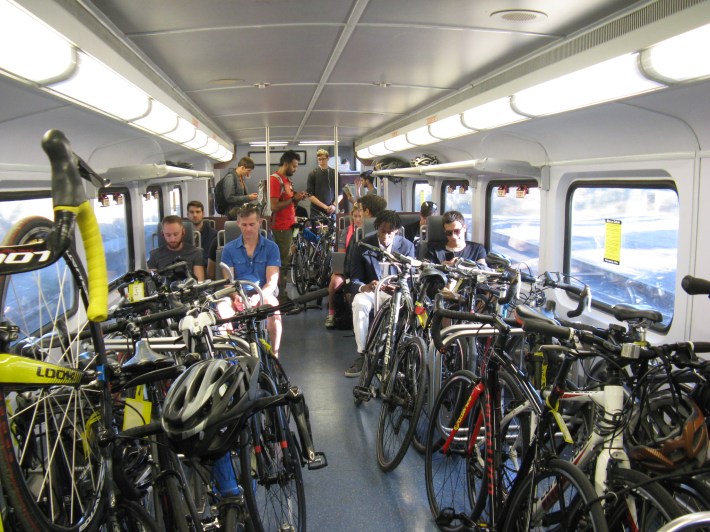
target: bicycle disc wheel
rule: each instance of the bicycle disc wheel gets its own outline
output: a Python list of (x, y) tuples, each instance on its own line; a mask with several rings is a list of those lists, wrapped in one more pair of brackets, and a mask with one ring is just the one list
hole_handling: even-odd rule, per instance
[(417, 425), (424, 399), (426, 370), (426, 346), (421, 338), (413, 337), (407, 341), (398, 352), (383, 395), (376, 440), (376, 453), (379, 466), (385, 472), (391, 471), (397, 467), (406, 453)]
[(680, 516), (684, 513), (671, 496), (660, 484), (641, 472), (629, 469), (617, 468), (610, 471), (609, 480), (610, 490), (617, 495), (617, 501), (608, 514), (609, 531), (635, 530), (649, 532), (658, 530), (661, 526)]
[(242, 481), (248, 510), (255, 529), (259, 532), (268, 532), (278, 530), (305, 531), (306, 517), (305, 494), (300, 461), (292, 434), (288, 427), (283, 421), (283, 414), (277, 406), (263, 410), (254, 414), (241, 435), (240, 465)]
[(591, 483), (582, 471), (573, 464), (564, 460), (553, 458), (542, 464), (533, 475), (527, 475), (515, 486), (505, 517), (506, 521), (501, 529), (510, 531), (537, 530), (566, 532), (571, 530), (600, 532), (608, 530), (602, 506)]
[[(99, 386), (44, 386), (0, 386), (0, 479), (16, 518), (26, 530), (61, 531), (87, 530), (103, 516), (106, 459), (99, 449), (97, 437), (110, 410), (110, 397), (106, 389)], [(18, 339), (8, 344), (8, 352), (32, 359), (51, 362), (65, 367), (81, 369), (105, 363), (99, 328), (94, 324), (87, 324), (85, 311), (87, 300), (85, 279), (71, 247), (58, 262), (40, 270), (0, 277), (0, 320), (18, 326)], [(38, 216), (20, 220), (10, 231), (3, 242), (7, 245), (22, 244), (47, 235), (53, 224)], [(92, 353), (80, 342), (79, 335), (99, 346), (98, 353)]]
[(471, 452), (478, 452), (479, 446), (469, 446), (469, 437), (483, 438), (481, 413), (482, 393), (471, 407), (469, 414), (463, 415), (466, 404), (472, 397), (473, 391), (479, 380), (472, 372), (464, 370), (453, 374), (442, 388), (435, 400), (431, 413), (426, 443), (425, 464), (425, 476), (427, 496), (431, 512), (441, 530), (454, 531), (471, 529), (473, 525), (474, 504), (473, 495), (469, 487), (467, 470)]

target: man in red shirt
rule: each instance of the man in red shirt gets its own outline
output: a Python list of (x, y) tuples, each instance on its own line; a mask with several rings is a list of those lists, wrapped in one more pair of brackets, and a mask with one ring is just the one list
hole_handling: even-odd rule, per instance
[(278, 285), (279, 289), (279, 299), (281, 303), (288, 301), (286, 290), (286, 283), (290, 258), (293, 234), (292, 227), (295, 223), (295, 205), (308, 195), (304, 192), (294, 192), (291, 180), (300, 162), (300, 155), (291, 149), (284, 152), (280, 159), (280, 169), (270, 176), (270, 204), (273, 215), (271, 225), (274, 241), (279, 247), (281, 262), (281, 266)]

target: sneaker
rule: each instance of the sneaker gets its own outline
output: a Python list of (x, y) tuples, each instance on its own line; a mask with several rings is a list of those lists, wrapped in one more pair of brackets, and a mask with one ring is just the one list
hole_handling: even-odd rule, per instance
[(353, 363), (344, 373), (345, 376), (349, 378), (359, 377), (362, 370), (363, 365), (364, 361), (364, 355), (360, 352), (357, 357)]
[(333, 329), (335, 326), (335, 319), (334, 315), (328, 315), (326, 318), (325, 323), (325, 327), (329, 329)]

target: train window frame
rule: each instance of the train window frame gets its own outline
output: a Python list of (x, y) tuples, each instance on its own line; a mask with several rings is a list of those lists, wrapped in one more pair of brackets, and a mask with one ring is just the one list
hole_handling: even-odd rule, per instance
[[(474, 212), (473, 199), (471, 195), (473, 187), (472, 186), (469, 179), (463, 178), (457, 179), (449, 179), (442, 181), (440, 189), (440, 200), (441, 204), (439, 209), (440, 215), (451, 210), (457, 210), (463, 214), (467, 225), (467, 232), (466, 239), (470, 241), (473, 240), (473, 220)], [(469, 206), (471, 212), (465, 212), (457, 208), (450, 208), (447, 204), (448, 186), (455, 186), (457, 187), (465, 185), (468, 190)]]
[(175, 215), (180, 217), (184, 217), (183, 212), (183, 192), (182, 188), (178, 183), (169, 190), (170, 212), (171, 215)]
[(158, 212), (158, 219), (155, 225), (155, 229), (149, 236), (145, 229), (150, 226), (153, 222), (147, 222), (145, 216), (145, 209), (143, 209), (143, 229), (145, 241), (145, 251), (146, 257), (150, 256), (150, 252), (154, 249), (153, 244), (153, 235), (155, 235), (156, 248), (158, 245), (158, 241), (157, 234), (158, 228), (164, 216), (164, 205), (162, 199), (162, 188), (158, 185), (147, 186), (145, 194), (143, 197), (145, 202), (146, 195), (151, 194), (153, 198), (157, 200)]
[[(499, 180), (493, 180), (488, 183), (486, 187), (485, 212), (485, 247), (488, 252), (495, 252), (492, 246), (493, 218), (493, 191), (498, 189), (502, 186), (507, 186), (509, 189), (508, 194), (516, 194), (518, 190), (510, 190), (525, 187), (529, 190), (536, 189), (539, 195), (542, 191), (537, 181), (528, 179), (503, 179)], [(538, 254), (536, 258), (530, 257), (530, 260), (535, 260), (535, 267), (531, 268), (527, 262), (519, 263), (526, 265), (532, 274), (539, 274), (540, 249), (541, 211), (542, 198), (540, 194), (538, 200), (538, 217), (537, 221), (538, 229)]]
[[(572, 182), (566, 194), (565, 211), (563, 270), (566, 275), (571, 275), (574, 279), (577, 274), (571, 273), (572, 261), (572, 246), (573, 210), (574, 193), (581, 189), (598, 188), (644, 190), (652, 191), (657, 190), (671, 191), (676, 197), (676, 208), (678, 212), (678, 224), (676, 228), (675, 257), (677, 263), (680, 232), (680, 200), (677, 188), (674, 182), (669, 180), (654, 180), (650, 182), (646, 181), (642, 182), (625, 180), (621, 181), (596, 180)], [(673, 274), (671, 311), (669, 321), (653, 325), (650, 329), (662, 333), (667, 333), (673, 323), (675, 315), (674, 311), (675, 301), (677, 295), (676, 288), (677, 269), (675, 265), (668, 271)], [(599, 295), (600, 291), (592, 286), (592, 307), (611, 314), (613, 304), (601, 301)], [(631, 301), (619, 301), (619, 303), (634, 304), (645, 304)], [(639, 275), (648, 275), (648, 272), (643, 272)], [(663, 312), (662, 308), (656, 308), (656, 310)], [(654, 305), (646, 304), (653, 309)]]
[[(97, 198), (93, 200), (94, 202), (94, 208), (99, 224), (99, 229), (101, 230), (101, 221), (102, 213), (99, 209), (106, 208), (101, 205), (102, 199), (108, 196), (109, 202), (115, 202), (118, 195), (122, 196), (122, 203), (125, 220), (125, 240), (123, 244), (126, 254), (126, 271), (122, 272), (116, 277), (109, 276), (109, 285), (111, 286), (127, 272), (135, 269), (135, 250), (131, 236), (133, 234), (132, 203), (129, 189), (124, 187), (116, 187), (112, 186), (111, 188), (99, 189)], [(107, 256), (107, 266), (113, 263), (108, 257), (108, 252), (107, 240), (103, 232), (101, 232), (105, 253)], [(115, 203), (116, 206), (121, 204)]]
[[(433, 201), (434, 191), (434, 187), (430, 181), (426, 180), (414, 180), (412, 184), (412, 193), (411, 198), (412, 212), (419, 212), (421, 209), (421, 204), (425, 201)], [(424, 193), (424, 199), (418, 198), (417, 195), (417, 187), (429, 187), (429, 192), (428, 196), (423, 189), (419, 194)]]

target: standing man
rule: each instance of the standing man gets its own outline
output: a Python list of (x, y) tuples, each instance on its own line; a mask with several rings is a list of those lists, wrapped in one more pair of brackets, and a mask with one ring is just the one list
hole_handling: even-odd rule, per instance
[(246, 203), (257, 200), (257, 192), (249, 193), (245, 179), (249, 181), (251, 172), (255, 166), (254, 160), (249, 157), (242, 157), (239, 161), (237, 167), (229, 171), (225, 176), (224, 192), (228, 205), (228, 210), (234, 207), (240, 207)]
[(278, 281), (279, 294), (278, 298), (281, 303), (287, 302), (289, 299), (286, 293), (286, 281), (293, 237), (292, 227), (295, 223), (295, 205), (308, 195), (304, 192), (294, 192), (292, 183), (290, 179), (295, 173), (300, 161), (300, 156), (294, 150), (286, 150), (280, 158), (280, 168), (270, 176), (270, 204), (272, 212), (272, 222), (271, 226), (274, 240), (278, 246), (280, 253), (281, 269)]
[[(381, 261), (379, 254), (369, 249), (357, 246), (354, 251), (351, 263), (351, 290), (355, 294), (352, 305), (353, 319), (353, 326), (357, 348), (357, 356), (353, 363), (345, 372), (345, 377), (355, 377), (359, 376), (363, 366), (365, 346), (369, 324), (369, 315), (375, 304), (375, 291), (381, 279), (388, 275), (387, 271), (382, 272)], [(378, 233), (365, 238), (364, 242), (392, 253), (396, 252), (411, 257), (415, 257), (415, 250), (412, 243), (397, 234), (402, 225), (399, 215), (395, 211), (389, 210), (384, 210), (375, 217), (374, 226)], [(390, 297), (383, 289), (379, 294), (379, 303), (381, 304)]]
[[(279, 278), (279, 269), (281, 265), (278, 245), (260, 235), (260, 217), (258, 205), (246, 205), (240, 209), (237, 220), (242, 234), (236, 239), (229, 242), (224, 246), (222, 254), (222, 262), (230, 267), (235, 279), (254, 282), (259, 285), (263, 295), (263, 303), (274, 306), (278, 305), (278, 301), (275, 295)], [(274, 355), (278, 357), (282, 332), (281, 314), (277, 312), (267, 319), (267, 329), (269, 333), (271, 345)], [(251, 306), (258, 306), (260, 302), (258, 295), (254, 295), (250, 297)], [(241, 301), (235, 301), (238, 311)]]
[(318, 167), (309, 173), (307, 180), (307, 191), (310, 195), (311, 207), (311, 216), (318, 214), (326, 216), (330, 216), (337, 213), (337, 204), (343, 196), (335, 197), (335, 171), (328, 166), (329, 152), (324, 149), (317, 150), (317, 157)]
[(204, 263), (206, 264), (210, 247), (217, 236), (216, 230), (208, 223), (204, 219), (204, 206), (199, 200), (192, 200), (187, 204), (188, 218), (193, 224), (196, 230), (200, 232)]
[(191, 243), (184, 242), (185, 232), (181, 216), (170, 215), (163, 218), (161, 226), (161, 230), (166, 243), (163, 245), (151, 251), (147, 264), (151, 270), (161, 270), (178, 261), (185, 261), (193, 276), (199, 281), (203, 281), (205, 277), (205, 273), (202, 250), (196, 247)]

